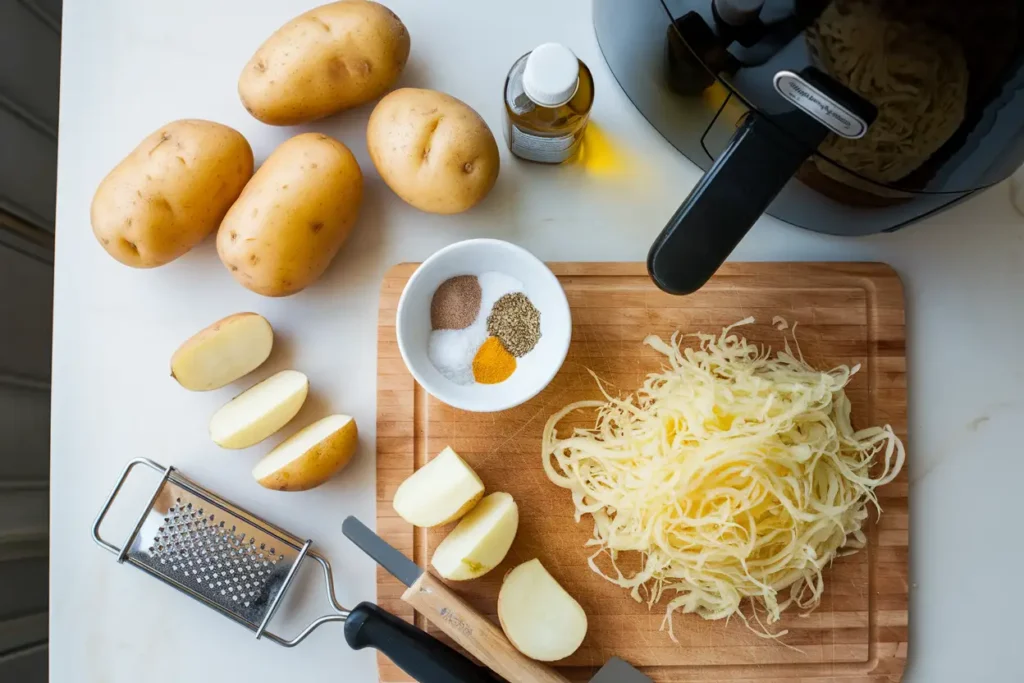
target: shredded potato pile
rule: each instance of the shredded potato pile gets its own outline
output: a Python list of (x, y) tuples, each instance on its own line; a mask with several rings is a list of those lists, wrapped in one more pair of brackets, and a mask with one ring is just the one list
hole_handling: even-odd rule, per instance
[[(542, 443), (545, 472), (552, 482), (571, 491), (577, 523), (587, 514), (595, 521), (590, 568), (651, 606), (668, 597), (665, 621), (672, 639), (672, 614), (677, 610), (716, 620), (738, 615), (753, 629), (740, 607), (744, 598), (752, 598), (757, 634), (776, 638), (787, 632), (771, 633), (757, 614), (761, 605), (770, 625), (792, 604), (808, 612), (818, 605), (823, 591), (822, 569), (841, 551), (863, 547), (868, 502), (879, 505), (873, 490), (897, 477), (905, 458), (904, 446), (889, 426), (853, 430), (845, 387), (859, 367), (840, 366), (825, 372), (813, 369), (788, 343), (776, 356), (731, 331), (754, 320), (749, 318), (724, 329), (721, 335), (698, 334), (698, 348), (680, 348), (678, 332), (668, 343), (653, 335), (644, 342), (665, 355), (670, 365), (662, 372), (651, 374), (633, 397), (614, 398), (602, 388), (606, 401), (581, 401), (567, 406), (549, 418)], [(596, 425), (559, 439), (556, 426), (569, 414), (581, 409), (597, 409)], [(627, 552), (640, 570), (627, 574), (619, 569)], [(597, 563), (606, 554), (614, 571), (606, 572)], [(877, 459), (880, 465), (875, 477), (869, 473)]]

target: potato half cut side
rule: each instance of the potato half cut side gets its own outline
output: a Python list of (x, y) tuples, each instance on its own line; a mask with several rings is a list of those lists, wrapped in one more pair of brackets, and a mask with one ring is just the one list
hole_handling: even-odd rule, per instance
[(218, 410), (211, 419), (209, 428), (212, 440), (223, 448), (240, 449), (255, 445), (275, 433), (289, 422), (298, 412), (308, 396), (309, 382), (305, 374), (294, 370), (284, 370), (266, 379), (241, 393)]
[(510, 493), (496, 492), (485, 497), (468, 513), (463, 517), (455, 528), (436, 548), (431, 563), (443, 578), (451, 580), (469, 580), (482, 576), (497, 566), (504, 559), (516, 535), (519, 519), (517, 506)]
[(218, 321), (197, 333), (183, 343), (171, 357), (171, 375), (184, 388), (194, 391), (207, 391), (222, 387), (250, 373), (262, 364), (269, 357), (273, 344), (273, 331), (268, 321), (258, 314), (249, 312), (235, 314)]
[(579, 648), (587, 632), (587, 617), (582, 607), (550, 574), (537, 558), (511, 569), (505, 578), (499, 593), (497, 609), (501, 626), (510, 642), (525, 655), (538, 661), (555, 661), (569, 656)]
[(322, 484), (346, 465), (354, 455), (358, 442), (358, 433), (355, 419), (346, 415), (330, 415), (304, 428), (280, 444), (260, 461), (253, 470), (252, 474), (259, 484), (270, 489), (282, 491), (299, 491), (311, 489)]
[(433, 527), (456, 521), (466, 513), (484, 496), (484, 485), (479, 477), (454, 450), (447, 446), (440, 454), (403, 481), (395, 493), (393, 504), (395, 510), (406, 522), (421, 527)]

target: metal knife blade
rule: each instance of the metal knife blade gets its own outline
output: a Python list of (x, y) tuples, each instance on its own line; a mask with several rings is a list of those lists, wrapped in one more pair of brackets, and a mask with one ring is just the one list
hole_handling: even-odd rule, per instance
[(424, 570), (378, 536), (355, 517), (349, 516), (344, 521), (342, 527), (343, 534), (352, 542), (405, 585), (410, 587), (422, 575)]
[(590, 681), (590, 683), (653, 683), (653, 680), (635, 668), (627, 662), (617, 657), (612, 657), (598, 672)]

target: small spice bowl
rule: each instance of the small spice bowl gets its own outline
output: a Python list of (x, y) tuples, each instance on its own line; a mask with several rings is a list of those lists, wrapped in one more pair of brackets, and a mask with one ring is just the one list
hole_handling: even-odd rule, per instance
[[(452, 244), (438, 251), (423, 262), (410, 278), (399, 300), (396, 318), (396, 335), (402, 358), (416, 381), (430, 394), (450, 406), (471, 412), (496, 412), (517, 406), (533, 398), (551, 382), (566, 358), (571, 337), (571, 314), (565, 294), (558, 280), (545, 264), (523, 248), (507, 242), (491, 239), (473, 239)], [(502, 382), (491, 384), (473, 382), (464, 385), (442, 373), (434, 363), (429, 352), (432, 332), (431, 307), (435, 292), (446, 281), (461, 275), (486, 275), (502, 274), (520, 284), (514, 291), (521, 291), (540, 314), (539, 337), (530, 351), (518, 358), (515, 370)], [(481, 310), (490, 306), (485, 290)]]

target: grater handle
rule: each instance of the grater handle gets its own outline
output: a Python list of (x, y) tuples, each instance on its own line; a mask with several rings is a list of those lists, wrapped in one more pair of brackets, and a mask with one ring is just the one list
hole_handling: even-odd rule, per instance
[[(136, 458), (129, 462), (123, 470), (116, 484), (108, 496), (100, 512), (94, 522), (92, 530), (93, 539), (97, 544), (118, 556), (118, 562), (123, 561), (129, 542), (134, 538), (160, 490), (173, 469), (172, 467), (165, 467), (147, 458)], [(159, 472), (163, 472), (163, 478), (154, 492), (149, 504), (140, 517), (129, 539), (120, 547), (116, 546), (103, 538), (100, 533), (100, 528), (113, 502), (117, 496), (133, 468), (139, 465), (143, 465)]]
[(371, 603), (363, 602), (354, 608), (346, 621), (344, 629), (346, 641), (355, 650), (371, 647), (378, 650), (389, 658), (406, 673), (421, 683), (499, 683), (504, 680), (424, 631)]

